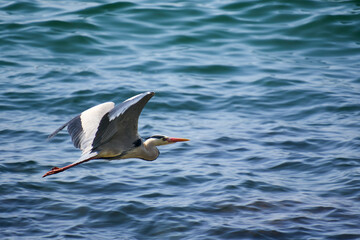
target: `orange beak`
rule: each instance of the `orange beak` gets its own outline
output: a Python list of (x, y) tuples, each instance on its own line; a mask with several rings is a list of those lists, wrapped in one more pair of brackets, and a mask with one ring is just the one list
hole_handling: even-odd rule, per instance
[(189, 139), (183, 138), (174, 138), (170, 137), (166, 139), (168, 140), (167, 141), (171, 143), (179, 142), (190, 141)]

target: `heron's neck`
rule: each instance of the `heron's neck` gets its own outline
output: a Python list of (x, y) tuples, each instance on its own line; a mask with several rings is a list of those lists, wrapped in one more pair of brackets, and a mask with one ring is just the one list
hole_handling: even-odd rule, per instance
[(147, 139), (143, 144), (143, 149), (142, 147), (143, 153), (142, 159), (143, 157), (143, 159), (151, 161), (156, 159), (159, 155), (160, 153), (156, 146), (154, 141), (151, 139)]

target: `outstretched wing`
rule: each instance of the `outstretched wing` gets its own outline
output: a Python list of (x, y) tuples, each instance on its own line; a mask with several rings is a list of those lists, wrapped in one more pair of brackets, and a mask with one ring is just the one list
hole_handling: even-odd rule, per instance
[(115, 151), (115, 149), (125, 151), (130, 149), (135, 141), (139, 139), (138, 130), (138, 120), (142, 110), (148, 101), (154, 96), (154, 92), (147, 92), (135, 96), (126, 100), (122, 103), (116, 106), (102, 118), (97, 132), (95, 138), (93, 142), (93, 150), (95, 150), (102, 145), (106, 144), (106, 151)]
[(84, 152), (89, 152), (92, 148), (92, 143), (98, 130), (101, 119), (108, 113), (113, 109), (115, 104), (112, 102), (105, 102), (107, 103), (100, 104), (89, 109), (83, 112), (82, 113), (63, 125), (48, 137), (51, 138), (54, 136), (60, 131), (67, 126), (68, 127), (68, 131), (72, 139), (74, 146), (80, 149)]
[(129, 150), (129, 149), (133, 147), (133, 143), (139, 139), (138, 132), (138, 120), (142, 110), (146, 104), (154, 94), (153, 92), (147, 92), (135, 96), (114, 107), (114, 102), (107, 102), (93, 107), (85, 111), (60, 127), (48, 137), (51, 138), (54, 136), (60, 131), (67, 126), (74, 146), (84, 151), (81, 157), (78, 161), (81, 161), (93, 157), (102, 150), (110, 155)]

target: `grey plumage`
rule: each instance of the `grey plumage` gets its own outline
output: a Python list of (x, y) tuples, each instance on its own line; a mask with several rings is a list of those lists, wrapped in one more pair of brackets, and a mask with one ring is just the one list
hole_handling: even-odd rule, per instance
[(67, 126), (68, 131), (75, 147), (82, 150), (82, 155), (77, 161), (67, 166), (60, 168), (55, 167), (42, 177), (58, 173), (77, 165), (93, 159), (107, 159), (111, 160), (129, 158), (138, 158), (151, 161), (156, 159), (160, 153), (156, 146), (171, 144), (177, 142), (188, 141), (188, 139), (180, 138), (173, 138), (157, 135), (149, 138), (144, 142), (138, 134), (138, 119), (146, 103), (154, 96), (154, 92), (146, 92), (133, 97), (116, 106), (113, 102), (106, 102), (90, 108), (63, 125), (51, 134), (49, 138), (53, 137), (60, 131)]
[[(95, 152), (99, 153), (106, 148), (106, 154), (115, 156), (122, 154), (122, 152), (127, 151), (132, 148), (133, 143), (141, 137), (138, 134), (138, 120), (142, 110), (148, 101), (154, 96), (154, 92), (147, 92), (135, 96), (114, 107), (114, 103), (109, 102), (98, 105), (85, 111), (57, 129), (57, 130), (48, 137), (52, 138), (60, 131), (67, 126), (68, 131), (72, 139), (74, 146), (82, 150), (84, 155)], [(85, 120), (87, 113), (91, 113), (92, 116), (97, 116), (99, 117), (92, 120), (94, 121)], [(95, 131), (95, 134), (91, 134), (90, 131)], [(91, 125), (90, 127), (86, 125)]]

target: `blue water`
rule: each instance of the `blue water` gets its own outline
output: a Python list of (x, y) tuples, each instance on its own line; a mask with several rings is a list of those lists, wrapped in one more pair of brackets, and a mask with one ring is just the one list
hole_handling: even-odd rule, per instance
[[(356, 1), (181, 1), (128, 1), (116, 2), (95, 0), (71, 1), (22, 0), (18, 1), (1, 1), (0, 6), (0, 202), (0, 239), (7, 239), (215, 239), (360, 239), (360, 3)], [(154, 163), (134, 159), (113, 161), (95, 160), (46, 178), (41, 176), (54, 166), (62, 167), (76, 160), (81, 154), (73, 146), (65, 130), (48, 143), (47, 136), (64, 123), (84, 110), (97, 104), (108, 101), (119, 103), (129, 97), (145, 91), (157, 92), (141, 114), (138, 131), (144, 137), (156, 134), (188, 138), (192, 141), (160, 147), (161, 156)]]

